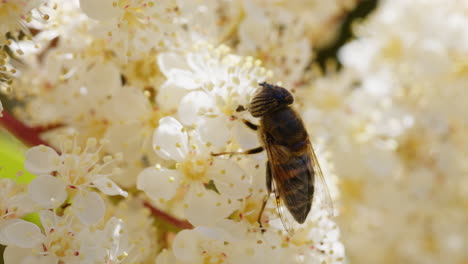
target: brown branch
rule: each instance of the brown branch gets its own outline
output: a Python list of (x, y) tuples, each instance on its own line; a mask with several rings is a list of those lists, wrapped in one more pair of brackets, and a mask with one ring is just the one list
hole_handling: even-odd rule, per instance
[(192, 229), (193, 227), (189, 222), (185, 220), (181, 220), (155, 207), (148, 202), (144, 200), (144, 206), (151, 210), (152, 215), (176, 227), (182, 229)]
[(2, 111), (3, 117), (0, 117), (0, 126), (4, 127), (7, 130), (23, 143), (28, 146), (34, 146), (43, 144), (44, 145), (49, 146), (51, 145), (40, 138), (36, 130), (32, 128), (27, 126), (17, 119), (7, 111)]
[(55, 129), (60, 128), (65, 126), (61, 123), (56, 123), (52, 124), (37, 126), (32, 127), (30, 128), (38, 134), (44, 133), (52, 130)]

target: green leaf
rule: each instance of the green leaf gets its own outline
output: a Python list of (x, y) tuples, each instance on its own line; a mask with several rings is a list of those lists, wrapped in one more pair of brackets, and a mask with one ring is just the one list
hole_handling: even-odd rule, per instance
[(42, 223), (41, 225), (40, 217), (38, 213), (34, 212), (26, 215), (22, 218), (24, 220), (32, 223), (35, 224), (41, 228), (42, 228)]
[(10, 134), (4, 130), (0, 129), (0, 178), (6, 178), (15, 179), (19, 183), (28, 183), (32, 181), (35, 177), (34, 175), (26, 171), (24, 167), (24, 161), (25, 159), (24, 154), (27, 149), (24, 145)]

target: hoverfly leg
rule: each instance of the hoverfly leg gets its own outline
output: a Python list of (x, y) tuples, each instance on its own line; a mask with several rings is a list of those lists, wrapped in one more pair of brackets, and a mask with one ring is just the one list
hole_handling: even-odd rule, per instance
[(255, 131), (259, 129), (258, 128), (259, 126), (255, 124), (254, 124), (249, 121), (245, 119), (242, 120), (245, 125), (251, 129)]
[(271, 162), (267, 161), (266, 172), (266, 181), (267, 193), (265, 197), (264, 198), (261, 209), (258, 216), (257, 222), (258, 222), (261, 229), (262, 234), (263, 233), (266, 231), (263, 227), (261, 220), (262, 216), (263, 213), (269, 198), (272, 192), (272, 177), (271, 172), (270, 163)]
[(244, 106), (240, 105), (236, 108), (236, 112), (241, 112), (246, 110), (246, 108)]
[(255, 148), (241, 152), (225, 152), (215, 153), (211, 153), (212, 156), (231, 155), (246, 155), (259, 153), (263, 151), (265, 149), (261, 146)]

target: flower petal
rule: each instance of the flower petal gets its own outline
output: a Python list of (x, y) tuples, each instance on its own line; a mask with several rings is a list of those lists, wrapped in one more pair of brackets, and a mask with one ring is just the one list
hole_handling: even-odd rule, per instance
[(25, 166), (26, 170), (32, 173), (37, 174), (42, 174), (49, 173), (55, 170), (59, 163), (59, 156), (55, 150), (51, 148), (44, 145), (41, 145), (30, 148), (25, 154)]
[[(162, 249), (164, 250), (158, 255), (156, 259), (156, 263), (161, 264), (172, 264), (177, 263), (177, 261), (175, 257), (173, 252), (166, 249)], [(181, 232), (183, 232), (182, 230)]]
[(196, 258), (199, 257), (199, 245), (200, 237), (199, 233), (194, 230), (183, 230), (178, 233), (173, 242), (173, 252), (176, 258), (185, 261), (189, 261), (192, 263), (196, 263)]
[(236, 209), (239, 204), (240, 203), (235, 200), (228, 199), (221, 195), (220, 195), (213, 191), (204, 189), (202, 185), (200, 189), (194, 184), (193, 184), (185, 198), (184, 202), (186, 206), (185, 211), (185, 216), (193, 225), (198, 226), (202, 225), (213, 226), (220, 220), (228, 216)]
[(60, 220), (60, 216), (58, 216), (53, 212), (49, 210), (43, 210), (39, 212), (39, 216), (40, 218), (41, 224), (46, 233), (50, 232), (50, 230), (54, 229), (58, 224), (58, 220)]
[(116, 66), (110, 63), (100, 63), (93, 66), (86, 75), (85, 84), (88, 89), (89, 96), (93, 98), (102, 98), (109, 95), (113, 95), (117, 89), (121, 86), (120, 72)]
[(110, 179), (106, 177), (100, 177), (93, 181), (93, 184), (103, 193), (107, 195), (120, 195), (124, 197), (128, 197), (128, 193), (120, 188), (115, 182)]
[(51, 209), (56, 208), (62, 204), (66, 200), (67, 196), (66, 187), (64, 183), (59, 179), (50, 175), (45, 175), (34, 178), (28, 187), (28, 192), (32, 199), (46, 209)]
[(216, 118), (203, 118), (200, 122), (198, 129), (200, 136), (204, 142), (209, 142), (216, 147), (221, 147), (226, 145), (231, 136), (230, 131), (226, 125), (226, 120), (220, 116)]
[(182, 98), (187, 94), (188, 90), (182, 88), (176, 85), (176, 84), (169, 80), (164, 83), (158, 91), (158, 93), (156, 99), (157, 105), (163, 110), (169, 111), (172, 110), (177, 109)]
[(58, 258), (52, 254), (44, 256), (35, 254), (30, 248), (22, 248), (14, 246), (7, 246), (3, 254), (4, 262), (6, 264), (14, 264), (18, 263), (25, 264), (58, 264)]
[(188, 67), (186, 63), (185, 62), (185, 58), (182, 56), (176, 53), (170, 52), (166, 52), (164, 53), (160, 53), (157, 58), (158, 64), (160, 70), (165, 76), (169, 76), (169, 72), (173, 69), (179, 68), (188, 69)]
[(114, 7), (113, 4), (114, 0), (101, 0), (97, 1), (93, 0), (80, 0), (80, 7), (87, 16), (93, 19), (94, 19), (102, 21), (108, 20), (112, 18), (117, 16), (119, 13), (118, 7)]
[(99, 221), (104, 215), (105, 211), (105, 206), (104, 202), (98, 193), (94, 192), (80, 192), (75, 196), (72, 208), (82, 223), (86, 225), (90, 225), (95, 223)]
[(159, 123), (159, 127), (155, 131), (153, 137), (153, 147), (156, 153), (163, 158), (169, 160), (175, 160), (180, 162), (186, 157), (188, 150), (188, 136), (183, 127), (175, 118), (171, 117), (165, 117), (160, 119)]
[(150, 198), (156, 201), (164, 200), (168, 200), (172, 198), (175, 194), (180, 184), (180, 172), (176, 170), (161, 169), (157, 169), (153, 167), (149, 167), (142, 171), (138, 176), (137, 184), (137, 188), (144, 191)]
[(8, 243), (23, 248), (31, 248), (35, 246), (45, 239), (44, 235), (41, 232), (40, 228), (36, 225), (30, 222), (25, 221), (21, 219), (20, 221), (16, 221), (9, 224), (5, 226), (3, 232), (2, 232), (4, 237)]
[(208, 175), (214, 182), (217, 188), (221, 194), (225, 196), (233, 199), (242, 198), (249, 194), (250, 183), (250, 179), (244, 171), (233, 161), (229, 159), (213, 159), (213, 166), (208, 170)]
[[(259, 146), (260, 144), (257, 132), (252, 130), (252, 129), (247, 128), (242, 122), (233, 122), (232, 133), (234, 138), (239, 145), (244, 149), (249, 149), (254, 148)], [(258, 123), (258, 121), (254, 121), (251, 123)]]
[(180, 103), (178, 110), (178, 115), (181, 122), (186, 125), (195, 125), (199, 123), (199, 120), (203, 118), (202, 114), (210, 110), (210, 108), (214, 108), (215, 104), (213, 97), (204, 92), (200, 91), (195, 91), (188, 94), (184, 97)]
[(178, 69), (173, 69), (168, 72), (168, 73), (166, 77), (172, 82), (176, 85), (182, 88), (189, 90), (191, 90), (199, 88), (201, 86), (195, 80), (197, 79), (195, 75), (190, 71)]

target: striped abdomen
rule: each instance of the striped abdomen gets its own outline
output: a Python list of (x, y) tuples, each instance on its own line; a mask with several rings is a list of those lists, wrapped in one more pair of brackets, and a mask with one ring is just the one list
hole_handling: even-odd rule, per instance
[(292, 156), (288, 159), (272, 165), (272, 173), (281, 198), (286, 206), (297, 222), (302, 224), (306, 219), (311, 208), (314, 191), (314, 181), (313, 183), (314, 176), (314, 172), (311, 168), (311, 161), (310, 156), (306, 153), (298, 156)]

